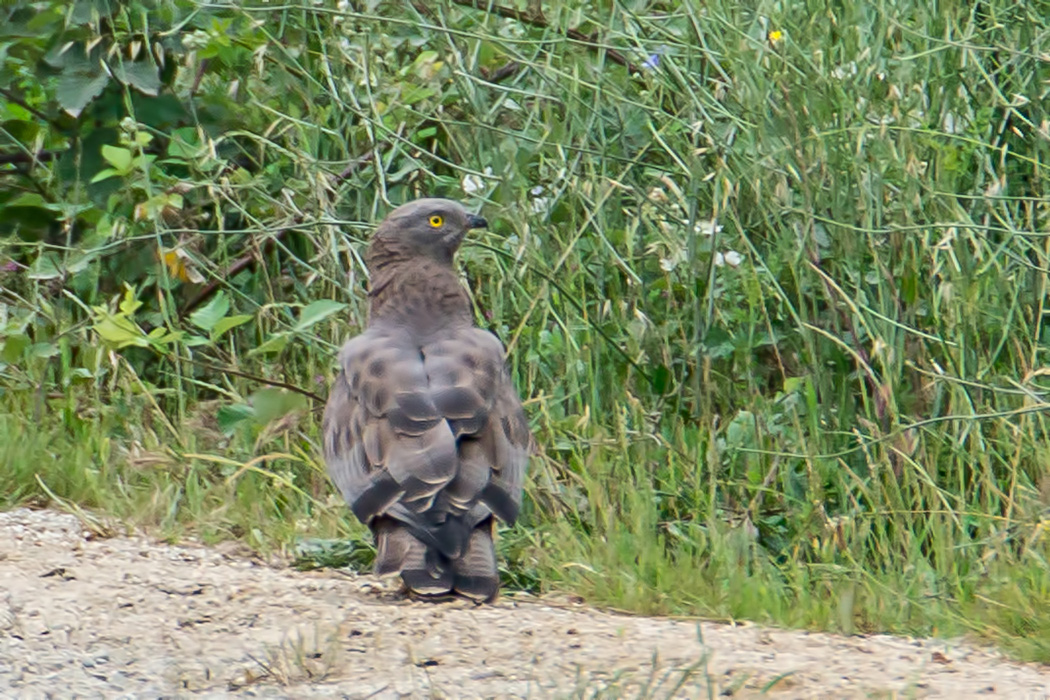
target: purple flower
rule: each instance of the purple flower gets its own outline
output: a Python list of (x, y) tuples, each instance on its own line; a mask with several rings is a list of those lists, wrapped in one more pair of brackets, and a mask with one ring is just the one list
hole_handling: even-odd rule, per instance
[(661, 56), (666, 53), (668, 47), (663, 45), (662, 45), (657, 48), (655, 52), (649, 56), (642, 64), (642, 67), (649, 70), (655, 70), (659, 65)]

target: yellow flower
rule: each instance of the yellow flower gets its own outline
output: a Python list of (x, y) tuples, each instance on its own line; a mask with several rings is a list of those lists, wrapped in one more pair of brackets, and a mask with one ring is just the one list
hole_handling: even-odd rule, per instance
[(170, 276), (182, 282), (191, 282), (197, 284), (201, 284), (205, 282), (205, 278), (195, 269), (193, 259), (181, 247), (174, 249), (162, 249), (161, 257), (164, 263), (168, 268)]
[(780, 30), (773, 30), (768, 33), (767, 38), (771, 44), (775, 44), (783, 39), (783, 32)]

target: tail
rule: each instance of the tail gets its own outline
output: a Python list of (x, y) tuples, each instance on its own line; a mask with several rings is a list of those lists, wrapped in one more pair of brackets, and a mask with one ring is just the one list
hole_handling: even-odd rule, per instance
[(490, 516), (477, 525), (472, 531), (462, 556), (451, 563), (454, 576), (454, 590), (459, 594), (479, 602), (492, 602), (498, 594), (500, 582), (497, 566), (493, 535), (494, 531), (494, 521)]
[(412, 534), (404, 524), (389, 518), (381, 518), (376, 523), (377, 554), (375, 562), (375, 573), (380, 576), (399, 574), (408, 589), (418, 595), (437, 596), (454, 592), (479, 602), (489, 602), (495, 599), (499, 588), (499, 579), (493, 538), (494, 522), (490, 516), (474, 527), (461, 556), (451, 559), (433, 548), (429, 548)]

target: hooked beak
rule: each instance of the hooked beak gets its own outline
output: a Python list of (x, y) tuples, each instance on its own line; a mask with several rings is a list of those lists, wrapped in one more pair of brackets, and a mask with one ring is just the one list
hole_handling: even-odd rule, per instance
[(468, 216), (468, 228), (472, 229), (483, 228), (487, 228), (488, 223), (483, 217), (472, 214)]

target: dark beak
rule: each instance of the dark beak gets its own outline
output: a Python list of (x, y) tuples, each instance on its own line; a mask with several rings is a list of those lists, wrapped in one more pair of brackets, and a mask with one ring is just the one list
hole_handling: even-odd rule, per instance
[(469, 215), (467, 220), (468, 228), (472, 229), (483, 228), (487, 228), (488, 223), (485, 218), (475, 215)]

